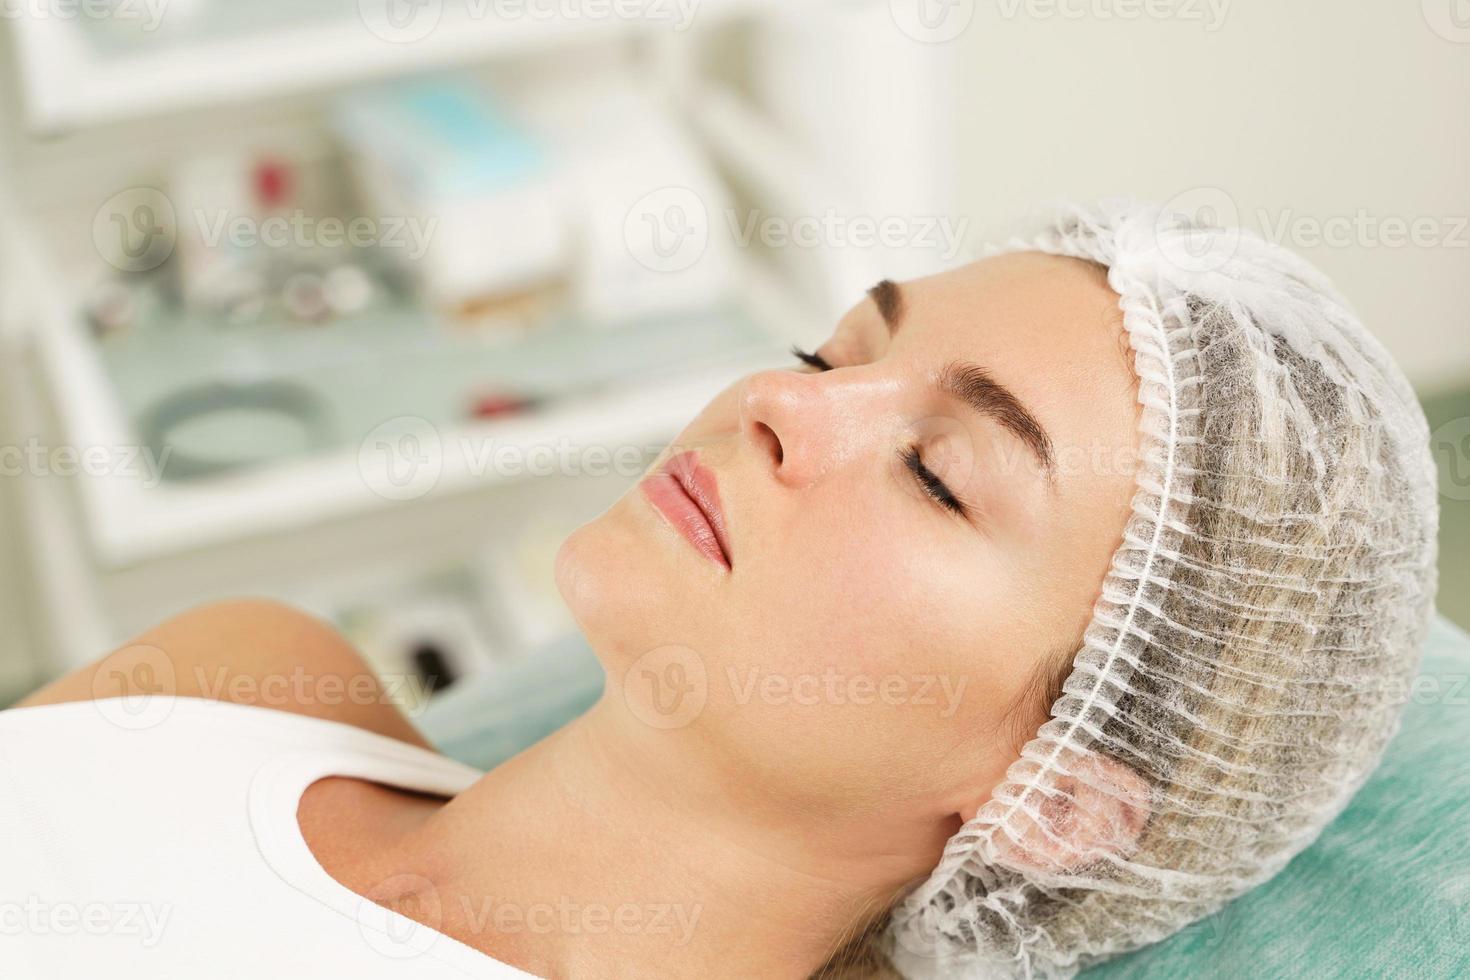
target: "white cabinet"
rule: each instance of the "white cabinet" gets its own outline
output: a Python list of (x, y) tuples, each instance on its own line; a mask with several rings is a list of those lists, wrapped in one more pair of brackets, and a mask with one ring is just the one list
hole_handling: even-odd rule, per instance
[[(611, 49), (640, 63), (642, 79), (703, 147), (745, 209), (791, 217), (816, 204), (870, 217), (862, 181), (810, 162), (859, 156), (884, 133), (861, 134), (844, 148), (830, 126), (812, 128), (826, 143), (818, 155), (793, 129), (812, 108), (795, 99), (774, 113), (757, 106), (781, 95), (730, 81), (775, 58), (789, 61), (784, 78), (800, 78), (801, 53), (786, 42), (741, 69), (769, 16), (785, 27), (800, 13), (756, 0), (648, 1), (641, 16), (565, 21), (486, 17), (493, 4), (435, 0), (417, 6), (438, 17), (436, 29), (418, 38), (411, 23), (375, 21), (385, 4), (323, 0), (233, 5), (227, 17), (206, 0), (171, 0), (159, 30), (138, 37), (93, 23), (54, 19), (12, 23), (14, 53), (25, 92), (14, 105), (25, 118), (6, 120), (13, 168), (0, 182), (0, 291), (13, 315), (0, 340), (0, 377), (12, 417), (6, 445), (94, 450), (105, 465), (60, 465), (49, 456), (12, 482), (20, 573), (26, 579), (37, 646), (53, 671), (83, 663), (152, 621), (192, 602), (241, 593), (277, 596), (329, 612), (455, 562), (485, 566), (486, 548), (524, 536), (548, 510), (564, 521), (592, 516), (632, 481), (634, 474), (616, 471), (592, 479), (537, 476), (490, 461), (493, 450), (522, 460), (559, 441), (585, 446), (655, 446), (666, 440), (720, 388), (751, 369), (786, 364), (785, 345), (818, 343), (862, 276), (884, 271), (881, 253), (837, 247), (767, 248), (754, 241), (737, 251), (738, 304), (718, 315), (741, 321), (744, 341), (692, 346), (658, 371), (497, 422), (437, 422), (431, 426), (433, 480), (425, 492), (395, 493), (393, 472), (373, 456), (420, 432), (353, 430), (330, 451), (203, 481), (158, 481), (139, 458), (145, 443), (104, 353), (78, 311), (97, 259), (91, 233), (103, 198), (151, 159), (188, 149), (194, 126), (289, 135), (320, 125), (316, 90), (375, 77), (457, 65), (514, 75), (569, 71)], [(932, 197), (945, 171), (929, 147), (944, 145), (907, 121), (908, 151), (885, 150), (885, 173), (904, 171)], [(855, 21), (850, 4), (813, 5), (811, 17), (838, 17), (846, 30), (892, 31), (883, 3)], [(910, 46), (906, 94), (945, 78), (937, 51), (932, 76)], [(684, 29), (659, 20), (692, 7), (697, 18)], [(875, 71), (856, 50), (840, 70)]]

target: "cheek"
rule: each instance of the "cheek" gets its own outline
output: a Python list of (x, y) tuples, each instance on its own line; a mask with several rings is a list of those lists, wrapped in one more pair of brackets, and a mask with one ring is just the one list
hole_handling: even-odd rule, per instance
[[(878, 798), (934, 792), (980, 768), (1002, 770), (1011, 759), (990, 756), (1003, 714), (1025, 681), (1038, 653), (1024, 638), (1028, 629), (997, 563), (982, 554), (967, 554), (962, 564), (939, 549), (896, 544), (892, 535), (854, 535), (816, 558), (795, 559), (782, 577), (762, 583), (760, 616), (742, 607), (737, 620), (760, 623), (758, 630), (724, 630), (739, 642), (715, 643), (712, 678), (737, 677), (745, 697), (712, 705), (709, 724), (726, 735), (733, 751), (757, 766), (785, 774), (806, 789), (821, 787), (832, 794)], [(808, 680), (812, 699), (800, 703), (797, 680)], [(771, 697), (764, 697), (762, 683), (783, 683)]]
[(831, 667), (877, 677), (927, 675), (967, 684), (987, 705), (1016, 686), (1034, 657), (1025, 603), (1018, 601), (1024, 582), (1003, 554), (982, 539), (952, 528), (908, 517), (908, 521), (835, 521), (828, 527), (792, 529), (781, 552), (783, 560), (765, 569), (758, 600), (763, 612), (746, 618), (764, 623), (757, 649), (782, 651), (794, 669), (818, 670)]
[(739, 407), (738, 396), (739, 388), (744, 379), (739, 379), (718, 393), (694, 418), (689, 421), (670, 444), (670, 450), (683, 446), (700, 446), (709, 438), (715, 436), (731, 436), (739, 431)]

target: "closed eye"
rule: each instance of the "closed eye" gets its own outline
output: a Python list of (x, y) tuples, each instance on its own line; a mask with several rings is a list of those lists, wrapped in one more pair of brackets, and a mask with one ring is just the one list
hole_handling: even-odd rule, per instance
[(792, 355), (805, 365), (816, 368), (821, 371), (828, 371), (833, 370), (834, 366), (818, 353), (808, 352), (794, 345), (790, 348)]
[(945, 508), (961, 516), (967, 516), (965, 506), (949, 489), (946, 484), (925, 465), (919, 450), (911, 445), (902, 451), (901, 457), (905, 465), (913, 474), (926, 495)]
[[(954, 495), (943, 481), (926, 466), (918, 449), (912, 446), (902, 450), (901, 457), (904, 465), (913, 475), (926, 495), (944, 508), (963, 517), (967, 516), (967, 511), (963, 503)], [(791, 354), (804, 365), (824, 372), (834, 370), (834, 366), (818, 353), (806, 351), (794, 345), (791, 348)]]

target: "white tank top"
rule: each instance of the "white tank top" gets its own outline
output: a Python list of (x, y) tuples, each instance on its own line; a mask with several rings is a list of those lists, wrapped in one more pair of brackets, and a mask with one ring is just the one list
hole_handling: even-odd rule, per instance
[(313, 781), (345, 775), (422, 793), (451, 796), (474, 784), (481, 772), (423, 749), (350, 726), (268, 709), (194, 698), (114, 699), (0, 711), (0, 978), (194, 980), (198, 978), (343, 978), (347, 980), (529, 977), (460, 942), (359, 896), (330, 877), (310, 853), (295, 817), (300, 796)]

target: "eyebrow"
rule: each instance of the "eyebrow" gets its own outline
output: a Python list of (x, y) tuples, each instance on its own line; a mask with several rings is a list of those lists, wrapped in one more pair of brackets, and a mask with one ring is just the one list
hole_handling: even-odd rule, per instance
[[(1050, 436), (1036, 418), (1010, 390), (979, 365), (967, 362), (951, 362), (941, 373), (938, 384), (940, 390), (964, 403), (978, 414), (992, 419), (1016, 436), (1031, 451), (1050, 478), (1054, 472), (1054, 452)], [(868, 293), (891, 335), (896, 334), (903, 322), (905, 311), (904, 295), (896, 282), (884, 279), (869, 289)]]
[(872, 299), (891, 335), (896, 333), (902, 322), (904, 313), (903, 295), (898, 284), (885, 278), (873, 286), (867, 292), (868, 296)]

